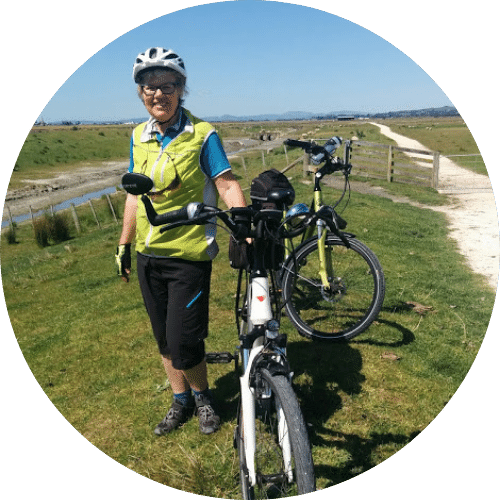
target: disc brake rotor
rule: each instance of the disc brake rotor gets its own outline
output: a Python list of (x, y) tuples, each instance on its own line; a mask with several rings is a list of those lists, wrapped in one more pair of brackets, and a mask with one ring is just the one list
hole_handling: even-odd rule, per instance
[(340, 301), (346, 293), (347, 288), (343, 280), (339, 276), (334, 278), (329, 278), (330, 285), (328, 288), (322, 285), (321, 288), (321, 294), (324, 300), (333, 303)]

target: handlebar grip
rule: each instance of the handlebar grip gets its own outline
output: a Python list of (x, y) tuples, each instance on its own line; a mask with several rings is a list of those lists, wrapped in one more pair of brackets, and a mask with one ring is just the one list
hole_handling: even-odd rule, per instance
[(158, 214), (155, 221), (157, 223), (154, 225), (161, 225), (165, 224), (172, 223), (184, 220), (188, 220), (188, 207), (186, 207), (161, 214)]
[(175, 210), (161, 214), (158, 214), (155, 210), (150, 200), (146, 195), (142, 199), (145, 205), (146, 212), (149, 222), (154, 226), (158, 226), (181, 221), (192, 220), (199, 212), (204, 204), (195, 202), (190, 203), (181, 209)]
[(311, 147), (311, 143), (306, 141), (302, 141), (290, 139), (286, 139), (283, 144), (292, 147), (299, 147), (305, 150)]

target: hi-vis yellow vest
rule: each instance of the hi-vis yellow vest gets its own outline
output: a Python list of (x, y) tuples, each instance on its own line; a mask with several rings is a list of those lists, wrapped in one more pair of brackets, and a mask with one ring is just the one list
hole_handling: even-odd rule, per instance
[[(211, 125), (193, 116), (188, 111), (184, 110), (188, 118), (186, 125), (179, 135), (172, 140), (163, 151), (156, 138), (141, 143), (141, 135), (147, 122), (141, 124), (133, 130), (133, 151), (134, 171), (147, 175), (153, 179), (155, 192), (163, 193), (152, 197), (153, 205), (158, 214), (179, 209), (191, 202), (201, 202), (213, 206), (217, 206), (217, 193), (214, 183), (202, 171), (200, 162), (201, 150), (205, 141), (214, 130)], [(142, 254), (186, 259), (193, 261), (210, 261), (218, 254), (218, 247), (215, 240), (216, 232), (215, 224), (183, 226), (160, 233), (159, 227), (153, 227), (147, 219), (144, 205), (139, 198), (137, 210), (136, 250)]]

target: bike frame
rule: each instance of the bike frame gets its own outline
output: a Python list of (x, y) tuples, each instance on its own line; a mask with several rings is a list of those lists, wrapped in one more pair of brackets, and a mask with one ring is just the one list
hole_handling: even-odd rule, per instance
[[(256, 427), (255, 388), (252, 383), (254, 369), (257, 362), (262, 358), (265, 349), (266, 357), (275, 365), (283, 367), (286, 348), (274, 342), (278, 337), (278, 331), (269, 329), (270, 323), (274, 318), (271, 304), (269, 276), (264, 263), (264, 256), (265, 244), (263, 234), (263, 227), (264, 221), (260, 220), (256, 225), (254, 242), (255, 252), (255, 257), (249, 279), (246, 298), (248, 310), (247, 315), (247, 335), (243, 331), (240, 336), (243, 374), (240, 378), (241, 412), (240, 432), (244, 435), (244, 450), (250, 485), (255, 486), (256, 482), (255, 458), (256, 448)], [(291, 444), (288, 436), (287, 425), (282, 411), (278, 407), (278, 433), (283, 454), (284, 470), (291, 482), (293, 478)], [(289, 368), (286, 366), (285, 371), (291, 379)]]
[[(331, 286), (327, 276), (333, 276), (333, 266), (331, 253), (331, 249), (326, 247), (325, 243), (328, 232), (328, 227), (324, 220), (319, 217), (316, 221), (316, 227), (312, 226), (307, 227), (302, 237), (302, 242), (314, 237), (315, 228), (316, 230), (318, 245), (319, 268), (318, 271), (323, 288), (328, 290)], [(318, 213), (323, 206), (323, 199), (321, 187), (321, 181), (323, 177), (329, 173), (328, 170), (319, 169), (314, 175), (314, 186), (313, 199), (311, 209), (311, 213)], [(343, 165), (349, 165), (351, 141), (345, 141)], [(326, 166), (331, 166), (332, 160), (328, 157)], [(290, 253), (289, 245), (286, 245), (287, 257)]]

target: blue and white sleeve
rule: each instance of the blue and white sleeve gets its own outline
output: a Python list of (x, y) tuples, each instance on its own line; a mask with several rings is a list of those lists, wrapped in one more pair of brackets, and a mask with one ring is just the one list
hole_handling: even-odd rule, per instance
[(228, 160), (217, 132), (212, 132), (203, 145), (200, 158), (200, 162), (202, 170), (208, 177), (212, 179), (217, 177), (223, 173), (231, 170), (231, 166)]
[(134, 165), (133, 156), (133, 137), (132, 135), (130, 142), (130, 160), (128, 172), (133, 172)]

